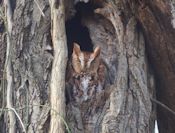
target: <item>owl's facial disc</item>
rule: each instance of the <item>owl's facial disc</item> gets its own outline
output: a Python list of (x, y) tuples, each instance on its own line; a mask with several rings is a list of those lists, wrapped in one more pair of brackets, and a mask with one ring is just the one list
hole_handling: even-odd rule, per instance
[(85, 64), (84, 58), (84, 54), (82, 52), (79, 54), (79, 58), (82, 70), (84, 68)]
[(87, 68), (90, 68), (91, 64), (91, 63), (94, 59), (94, 58), (93, 54), (91, 54), (89, 59), (87, 63)]

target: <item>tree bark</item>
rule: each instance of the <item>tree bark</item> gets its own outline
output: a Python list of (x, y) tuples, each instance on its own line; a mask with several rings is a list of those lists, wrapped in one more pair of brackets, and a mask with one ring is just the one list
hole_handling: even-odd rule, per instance
[[(77, 131), (86, 133), (88, 131), (78, 129), (79, 121), (64, 121), (69, 119), (64, 114), (69, 111), (75, 114), (74, 110), (69, 109), (65, 102), (65, 88), (65, 78), (67, 58), (67, 50), (71, 54), (72, 45), (70, 40), (66, 41), (69, 35), (73, 36), (72, 32), (66, 31), (65, 26), (66, 22), (70, 21), (75, 18), (77, 11), (76, 6), (81, 1), (86, 2), (85, 7), (90, 3), (92, 12), (82, 12), (81, 19), (77, 24), (88, 29), (90, 39), (93, 47), (97, 46), (101, 46), (101, 57), (106, 64), (110, 81), (107, 80), (107, 87), (111, 89), (108, 98), (103, 101), (105, 103), (96, 124), (95, 133), (146, 133), (154, 131), (154, 122), (156, 118), (156, 110), (155, 105), (150, 99), (157, 99), (175, 111), (174, 95), (175, 77), (174, 69), (175, 63), (173, 59), (175, 52), (174, 46), (175, 38), (174, 1), (154, 0), (156, 1), (146, 0), (112, 0), (108, 1), (96, 0), (49, 0), (16, 0), (12, 2), (9, 0), (10, 6), (6, 3), (11, 12), (11, 16), (3, 14), (8, 14), (9, 10), (2, 10), (1, 15), (8, 19), (0, 18), (0, 77), (1, 79), (0, 96), (3, 97), (0, 101), (0, 105), (2, 109), (0, 116), (0, 128), (5, 130), (3, 132), (37, 132), (45, 133), (50, 132), (68, 132), (67, 124), (72, 132)], [(160, 133), (168, 132), (173, 133), (175, 129), (173, 125), (175, 121), (175, 117), (164, 108), (157, 106), (157, 118)], [(82, 41), (86, 47), (91, 46), (87, 38)], [(76, 35), (81, 36), (82, 32)], [(7, 27), (3, 29), (5, 24)]]
[[(54, 133), (58, 132), (60, 133), (64, 133), (64, 124), (63, 122), (65, 118), (65, 75), (67, 60), (67, 46), (65, 28), (65, 20), (64, 1), (62, 0), (58, 1), (60, 2), (58, 4), (56, 0), (52, 0), (50, 1), (51, 11), (52, 31), (52, 40), (54, 51), (54, 57), (52, 69), (51, 83), (50, 86), (51, 91), (50, 95), (51, 109), (51, 118), (50, 129), (50, 133)], [(57, 111), (58, 113), (54, 112)]]
[[(174, 11), (175, 7), (174, 5), (175, 1), (165, 1), (161, 0), (155, 1), (146, 1), (146, 0), (141, 3), (135, 3), (136, 6), (134, 8), (139, 10), (136, 10), (136, 15), (143, 29), (144, 34), (146, 41), (146, 45), (147, 51), (149, 58), (149, 60), (152, 65), (154, 69), (156, 80), (157, 85), (156, 90), (157, 99), (174, 111), (175, 111), (175, 102), (174, 98), (175, 94), (175, 87), (174, 89), (175, 83), (175, 66), (174, 56), (175, 54), (175, 48), (173, 45), (175, 42), (174, 35), (175, 37), (175, 30)], [(166, 133), (164, 132), (172, 133), (175, 131), (175, 127), (173, 126), (175, 121), (175, 116), (170, 112), (164, 108), (160, 107), (162, 106), (157, 106), (157, 115), (159, 131), (161, 133)]]
[[(93, 44), (101, 47), (102, 51), (101, 57), (106, 63), (109, 69), (107, 73), (111, 73), (110, 78), (112, 82), (110, 87), (112, 90), (109, 98), (105, 101), (106, 103), (101, 114), (97, 124), (99, 126), (92, 132), (96, 133), (98, 132), (105, 133), (116, 133), (125, 132), (129, 133), (136, 132), (142, 133), (153, 132), (154, 128), (155, 110), (150, 99), (153, 97), (155, 87), (154, 82), (154, 77), (151, 68), (148, 64), (147, 57), (145, 53), (145, 42), (144, 38), (143, 33), (138, 27), (138, 23), (135, 17), (130, 14), (125, 14), (124, 10), (121, 11), (120, 8), (124, 8), (125, 5), (121, 2), (117, 3), (112, 2), (105, 3), (103, 8), (96, 9), (94, 16), (85, 16), (81, 18), (83, 19), (82, 23), (88, 27)], [(69, 123), (72, 132), (82, 132), (89, 133), (85, 128), (80, 130), (78, 126), (81, 125), (81, 121), (74, 120)], [(76, 112), (76, 116), (81, 116), (81, 110), (78, 112)], [(78, 110), (73, 110), (71, 107), (72, 111), (76, 111)]]
[[(11, 42), (12, 51), (10, 56), (11, 58), (11, 66), (13, 81), (12, 91), (13, 105), (13, 109), (14, 107), (21, 118), (27, 132), (48, 132), (49, 124), (49, 113), (50, 109), (49, 102), (49, 94), (50, 70), (53, 57), (50, 52), (51, 43), (50, 36), (50, 12), (49, 3), (46, 1), (36, 1), (28, 0), (26, 1), (16, 0), (16, 6), (13, 13), (13, 22), (12, 29)], [(22, 132), (23, 130), (19, 121), (18, 120), (15, 126), (17, 132)], [(44, 11), (45, 16), (43, 16), (40, 10), (37, 5), (39, 3), (40, 8)], [(7, 127), (7, 133), (9, 128)]]

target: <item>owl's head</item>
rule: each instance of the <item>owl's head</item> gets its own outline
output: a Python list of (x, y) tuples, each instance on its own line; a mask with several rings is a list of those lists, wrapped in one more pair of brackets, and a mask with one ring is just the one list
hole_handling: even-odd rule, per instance
[(91, 52), (81, 51), (80, 46), (76, 43), (74, 43), (73, 51), (72, 56), (72, 64), (73, 68), (77, 74), (78, 73), (84, 72), (87, 73), (96, 73), (99, 66), (100, 60), (99, 55), (100, 57), (100, 47), (98, 46), (95, 48), (93, 52)]

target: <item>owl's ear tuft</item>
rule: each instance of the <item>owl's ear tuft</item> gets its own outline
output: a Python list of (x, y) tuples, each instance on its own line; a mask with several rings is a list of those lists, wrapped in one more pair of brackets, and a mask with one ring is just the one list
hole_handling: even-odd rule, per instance
[(76, 43), (72, 43), (74, 44), (73, 53), (77, 55), (79, 55), (80, 51), (81, 53), (80, 46)]
[(100, 55), (101, 48), (98, 46), (94, 49), (93, 56), (94, 54), (94, 58)]

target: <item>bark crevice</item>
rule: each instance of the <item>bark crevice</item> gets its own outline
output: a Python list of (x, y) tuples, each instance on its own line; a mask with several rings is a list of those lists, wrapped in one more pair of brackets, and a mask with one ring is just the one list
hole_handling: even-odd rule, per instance
[[(92, 51), (96, 46), (101, 46), (101, 57), (108, 71), (108, 76), (105, 85), (109, 88), (108, 97), (101, 100), (104, 103), (103, 108), (93, 131), (106, 133), (127, 132), (136, 132), (140, 133), (147, 132), (153, 132), (155, 116), (155, 107), (150, 99), (154, 99), (156, 93), (157, 99), (175, 111), (175, 104), (174, 100), (175, 92), (174, 88), (175, 84), (175, 72), (174, 68), (175, 64), (174, 57), (175, 51), (174, 47), (175, 41), (174, 37), (175, 33), (174, 26), (174, 2), (162, 0), (153, 1), (149, 0), (136, 1), (128, 0), (76, 0), (50, 0), (50, 5), (48, 0), (35, 0), (37, 1), (27, 0), (23, 1), (19, 0), (10, 1), (16, 3), (12, 7), (12, 24), (8, 27), (12, 27), (11, 38), (12, 44), (11, 70), (10, 75), (13, 81), (13, 89), (11, 89), (13, 96), (12, 106), (17, 112), (21, 118), (26, 128), (27, 132), (43, 132), (56, 131), (60, 127), (60, 132), (64, 132), (65, 123), (61, 120), (59, 115), (61, 115), (67, 120), (65, 116), (67, 105), (65, 107), (65, 75), (67, 58), (67, 51), (70, 59), (72, 52), (72, 44), (77, 41), (85, 51)], [(158, 106), (157, 111), (157, 116), (160, 133), (165, 132), (172, 133), (175, 131), (173, 124), (175, 120), (174, 116), (164, 108)], [(7, 35), (2, 35), (4, 31), (3, 26), (6, 22), (0, 23), (0, 35), (2, 39), (0, 39), (0, 63), (5, 61), (5, 46), (8, 40), (4, 39)], [(8, 132), (9, 126), (8, 115), (2, 113), (0, 121), (0, 126)], [(83, 127), (83, 121), (68, 121), (67, 123), (76, 127)], [(22, 131), (20, 123), (16, 120), (16, 132)], [(77, 111), (75, 107), (71, 111), (80, 116), (81, 110)], [(0, 100), (2, 106), (10, 104)], [(4, 95), (4, 88), (0, 88), (1, 95)], [(0, 64), (0, 69), (4, 69), (2, 64)], [(2, 70), (0, 70), (0, 79), (2, 76)], [(1, 79), (1, 85), (5, 81), (3, 76), (3, 82)], [(51, 108), (55, 108), (56, 114)], [(80, 28), (77, 31), (76, 27)], [(87, 130), (83, 129), (84, 133)], [(70, 30), (74, 28), (73, 32)], [(71, 25), (69, 30), (69, 24)]]

